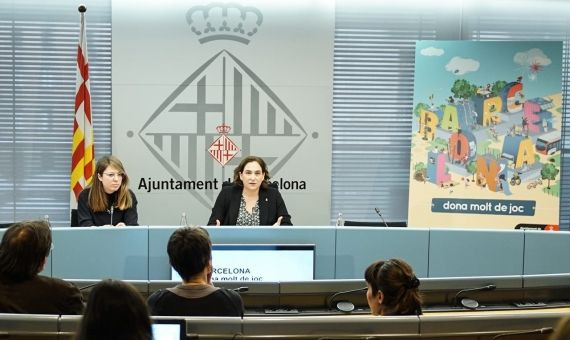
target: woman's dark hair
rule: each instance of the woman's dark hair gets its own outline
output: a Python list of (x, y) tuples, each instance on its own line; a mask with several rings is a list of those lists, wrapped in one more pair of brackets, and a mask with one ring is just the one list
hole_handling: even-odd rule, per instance
[(370, 265), (366, 270), (364, 275), (366, 281), (370, 286), (374, 295), (377, 295), (380, 290), (384, 296), (382, 303), (382, 315), (418, 315), (422, 314), (421, 304), (422, 302), (418, 287), (420, 282), (414, 273), (410, 265), (400, 259), (391, 259), (386, 261), (380, 260)]
[(208, 265), (211, 258), (211, 250), (212, 244), (208, 233), (206, 229), (199, 227), (191, 226), (176, 229), (170, 237), (168, 242), (167, 249), (171, 266), (176, 270), (183, 280), (187, 282), (193, 277), (203, 271)]
[(0, 246), (0, 281), (5, 282), (20, 282), (34, 278), (42, 269), (46, 258), (50, 252), (52, 241), (51, 231), (47, 221), (39, 220), (34, 221), (22, 221), (11, 226), (4, 234)]
[[(95, 171), (96, 175), (104, 176), (104, 171), (110, 166), (116, 169), (122, 178), (122, 181), (120, 186), (116, 193), (115, 207), (124, 210), (132, 207), (133, 203), (128, 187), (129, 183), (129, 178), (125, 171), (122, 162), (116, 157), (111, 155), (107, 155), (102, 157), (97, 161)], [(95, 212), (105, 211), (109, 209), (107, 195), (104, 190), (102, 182), (98, 178), (94, 176), (89, 194), (88, 200), (90, 209)]]
[(248, 156), (243, 158), (238, 166), (234, 170), (234, 183), (243, 188), (243, 183), (240, 177), (240, 173), (242, 173), (246, 165), (251, 162), (256, 162), (260, 165), (261, 169), (265, 176), (264, 180), (261, 184), (261, 187), (267, 188), (268, 184), (267, 182), (271, 177), (266, 165), (265, 161), (261, 158), (256, 156)]
[(152, 331), (148, 308), (145, 301), (132, 285), (118, 280), (107, 279), (102, 281), (93, 287), (90, 293), (86, 307), (76, 338), (76, 340), (152, 340)]

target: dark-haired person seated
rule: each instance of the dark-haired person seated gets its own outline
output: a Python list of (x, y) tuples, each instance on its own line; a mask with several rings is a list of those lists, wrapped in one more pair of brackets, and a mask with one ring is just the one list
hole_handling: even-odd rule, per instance
[(93, 287), (90, 293), (85, 311), (75, 340), (152, 340), (152, 335), (151, 322), (147, 306), (143, 298), (132, 285), (118, 280), (103, 280)]
[(418, 315), (422, 314), (421, 304), (422, 302), (418, 287), (420, 283), (409, 264), (402, 260), (398, 259), (391, 259), (386, 261), (381, 260), (373, 263), (366, 270), (364, 275), (368, 288), (366, 296), (372, 314), (385, 316), (392, 315)]
[(111, 155), (107, 155), (102, 157), (97, 161), (95, 171), (98, 178), (94, 178), (91, 187), (85, 188), (80, 194), (78, 200), (78, 222), (80, 226), (105, 226), (103, 225), (122, 226), (129, 225), (134, 226), (138, 226), (137, 202), (136, 197), (132, 191), (128, 188), (129, 180), (122, 163), (119, 159)]
[(36, 221), (25, 221), (13, 224), (4, 234), (0, 246), (0, 313), (54, 314), (80, 314), (83, 309), (83, 301), (82, 296), (78, 288), (72, 284), (59, 279), (38, 275), (43, 269), (52, 247), (52, 240), (51, 231), (46, 221), (40, 220)]
[(270, 175), (265, 162), (262, 158), (255, 156), (249, 156), (242, 159), (240, 163), (234, 170), (234, 184), (230, 186), (224, 186), (217, 198), (207, 225), (218, 225), (259, 226), (272, 225), (276, 226), (283, 225), (292, 226), (291, 219), (281, 195), (277, 189), (269, 186), (268, 182)]
[(212, 285), (211, 278), (213, 269), (211, 259), (211, 242), (208, 232), (202, 227), (183, 227), (174, 231), (168, 242), (167, 249), (170, 263), (183, 279), (183, 283), (175, 287), (157, 291), (149, 297), (148, 302), (152, 315), (171, 316), (243, 316), (243, 302), (239, 294), (234, 291), (221, 288), (217, 288)]

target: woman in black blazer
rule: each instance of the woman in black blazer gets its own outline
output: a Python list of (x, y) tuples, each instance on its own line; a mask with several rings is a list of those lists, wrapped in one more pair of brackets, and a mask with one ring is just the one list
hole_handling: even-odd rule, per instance
[(270, 177), (266, 164), (262, 158), (254, 156), (249, 156), (244, 158), (234, 170), (234, 181), (233, 185), (223, 186), (221, 191), (217, 198), (207, 225), (238, 225), (243, 226), (272, 225), (276, 226), (283, 225), (292, 225), (290, 216), (282, 197), (277, 189), (269, 186), (268, 181)]

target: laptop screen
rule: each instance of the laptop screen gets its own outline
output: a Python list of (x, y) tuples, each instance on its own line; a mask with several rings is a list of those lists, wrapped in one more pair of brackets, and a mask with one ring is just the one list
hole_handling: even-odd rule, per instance
[[(213, 244), (212, 249), (212, 262), (214, 266), (212, 281), (257, 281), (261, 282), (278, 281), (308, 281), (314, 278), (315, 244), (274, 244), (270, 245), (254, 244), (245, 245), (241, 244)], [(172, 268), (171, 280), (181, 281), (180, 275)]]
[(185, 320), (181, 319), (154, 319), (152, 326), (153, 340), (184, 340), (186, 337), (186, 333)]

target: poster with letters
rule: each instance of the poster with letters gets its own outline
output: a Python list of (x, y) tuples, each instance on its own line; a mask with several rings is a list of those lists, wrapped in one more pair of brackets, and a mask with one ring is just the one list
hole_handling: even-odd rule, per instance
[(547, 41), (488, 42), (466, 41), (418, 41), (416, 45), (414, 103), (409, 195), (409, 225), (413, 227), (441, 227), (513, 229), (521, 224), (546, 226), (556, 230), (559, 220), (560, 171), (562, 112), (561, 76), (562, 43)]
[(272, 181), (277, 185), (295, 225), (328, 225), (330, 217), (331, 129), (334, 28), (334, 3), (318, 1), (299, 1), (281, 2), (254, 0), (224, 2), (191, 0), (139, 1), (121, 0), (112, 2), (112, 108), (113, 152), (123, 161), (139, 203), (139, 223), (153, 225), (177, 225), (185, 212), (189, 224), (204, 225), (208, 220), (212, 207), (224, 181), (233, 180), (233, 171), (243, 157), (250, 155), (260, 156), (267, 162)]

